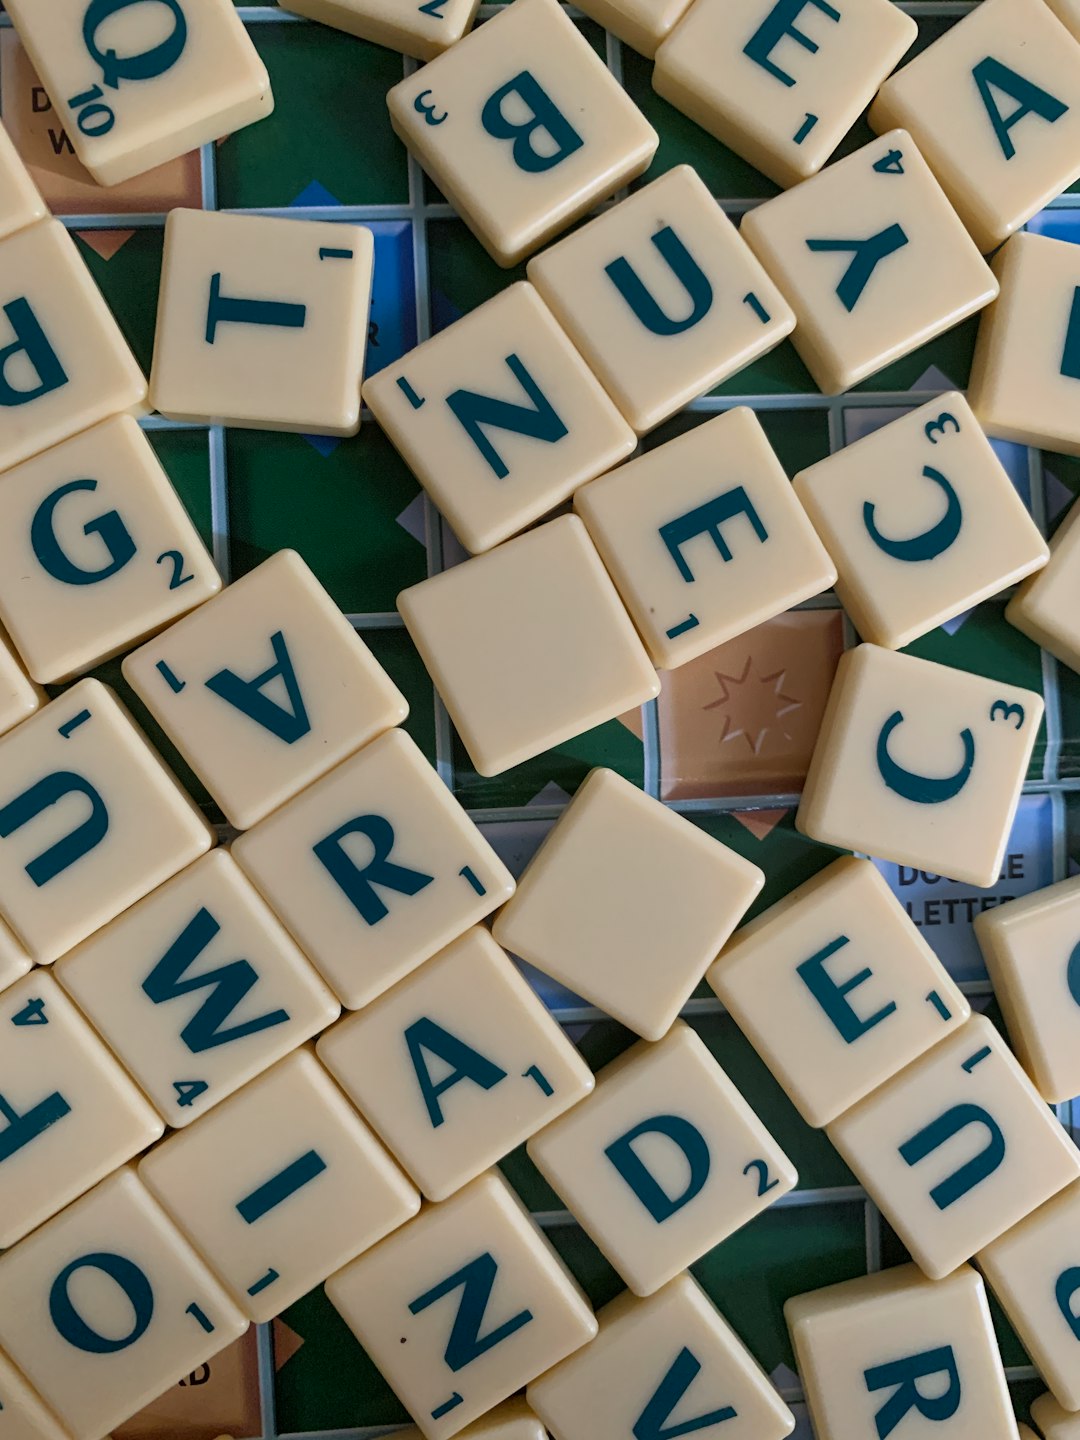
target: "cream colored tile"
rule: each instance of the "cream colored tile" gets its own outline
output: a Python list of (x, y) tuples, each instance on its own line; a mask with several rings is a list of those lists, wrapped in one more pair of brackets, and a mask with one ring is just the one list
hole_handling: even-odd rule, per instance
[(765, 882), (760, 869), (609, 769), (593, 769), (522, 877), (517, 892), (495, 919), (494, 933), (498, 942), (650, 1040), (661, 1040)]
[(741, 406), (712, 419), (651, 450), (579, 491), (574, 502), (657, 667), (674, 669), (831, 587), (837, 571), (810, 523), (753, 410)]
[[(113, 1431), (111, 1440), (209, 1440), (212, 1432), (225, 1440), (238, 1436), (257, 1436), (262, 1429), (259, 1390), (258, 1332), (249, 1329), (244, 1335), (174, 1385)], [(289, 1353), (289, 1333), (275, 1328), (275, 1367), (280, 1368)]]
[(798, 1179), (794, 1167), (693, 1030), (678, 1020), (665, 1038), (656, 1044), (641, 1042), (599, 1073), (595, 1093), (528, 1143), (528, 1155), (636, 1295), (648, 1296), (794, 1187)]
[(840, 662), (796, 818), (796, 826), (811, 838), (984, 887), (995, 883), (1045, 705), (1037, 694), (983, 677), (865, 643), (846, 653)]
[(976, 1256), (977, 1261), (1045, 1382), (1050, 1386), (1060, 1404), (1080, 1411), (1080, 1281), (1080, 1184), (1073, 1184), (1030, 1214)]
[(360, 426), (360, 392), (368, 334), (374, 244), (371, 230), (356, 225), (179, 209), (168, 215), (150, 392), (154, 409), (177, 420), (212, 420), (232, 426), (344, 436), (356, 434)]
[(230, 0), (169, 0), (161, 17), (149, 17), (138, 4), (88, 6), (85, 0), (55, 0), (44, 6), (37, 0), (12, 0), (6, 7), (82, 163), (100, 185), (114, 185), (270, 115), (273, 105), (269, 77)]
[(511, 267), (646, 169), (659, 143), (656, 132), (554, 0), (517, 0), (452, 49), (390, 90), (387, 101), (394, 129), (499, 264)]
[(218, 802), (229, 822), (240, 829), (251, 827), (358, 748), (407, 717), (408, 703), (299, 555), (289, 550), (278, 552), (228, 588), (219, 597), (126, 658), (123, 675)]
[(636, 438), (532, 285), (520, 282), (504, 290), (367, 382), (363, 390), (366, 403), (469, 551), (485, 551), (555, 509), (581, 485), (633, 453)]
[(586, 4), (578, 6), (583, 12), (625, 43), (649, 59), (653, 58), (657, 48), (686, 13), (692, 0), (586, 0)]
[(426, 1440), (446, 1440), (596, 1335), (596, 1320), (586, 1300), (557, 1254), (500, 1175), (490, 1171), (450, 1199), (428, 1209), (398, 1233), (329, 1279), (325, 1292), (416, 1421)]
[[(497, 1407), (479, 1420), (458, 1433), (461, 1440), (548, 1440), (547, 1431), (522, 1399), (513, 1399)], [(397, 1440), (421, 1440), (422, 1432), (414, 1426), (398, 1433)]]
[(1080, 1175), (1080, 1154), (988, 1020), (977, 1015), (933, 1049), (827, 1128), (828, 1136), (861, 1181), (923, 1271), (932, 1278), (942, 1278)]
[(727, 1440), (782, 1440), (794, 1430), (795, 1420), (758, 1365), (691, 1275), (684, 1272), (647, 1300), (625, 1293), (598, 1313), (600, 1329), (597, 1339), (528, 1386), (528, 1400), (558, 1440), (625, 1440), (625, 1436), (685, 1434), (727, 1425)]
[(398, 608), (479, 774), (495, 776), (645, 702), (659, 693), (660, 683), (580, 518), (565, 515), (399, 594)]
[(707, 974), (709, 983), (769, 1067), (807, 1123), (818, 1128), (830, 1123), (967, 1019), (971, 1008), (871, 861), (845, 857), (834, 862), (740, 930)]
[(740, 232), (787, 298), (797, 316), (793, 343), (817, 384), (827, 394), (847, 390), (984, 307), (997, 296), (998, 285), (907, 132), (895, 130), (832, 165), (824, 173), (746, 214)]
[(179, 1135), (169, 1137), (138, 1164), (139, 1176), (228, 1287), (240, 1308), (251, 1321), (267, 1322), (351, 1260), (409, 1220), (418, 1211), (421, 1198), (313, 1056), (301, 1048)]
[(0, 303), (5, 319), (0, 328), (0, 470), (5, 470), (112, 415), (124, 412), (145, 413), (147, 394), (145, 378), (63, 224), (51, 220), (0, 241)]
[(119, 1171), (0, 1259), (0, 1342), (77, 1440), (96, 1440), (241, 1335), (248, 1323), (129, 1167)]
[(1050, 542), (1050, 562), (1023, 584), (1005, 609), (1006, 620), (1074, 670), (1080, 670), (1080, 532), (1080, 506), (1073, 506), (1065, 520), (1058, 528)]
[(48, 216), (48, 209), (35, 184), (19, 156), (5, 128), (0, 124), (0, 240)]
[(514, 890), (513, 878), (411, 739), (394, 729), (361, 751), (232, 845), (233, 856), (349, 1009), (362, 1008), (507, 900)]
[(221, 580), (197, 532), (147, 439), (131, 416), (117, 416), (5, 474), (0, 481), (0, 616), (33, 678), (42, 684), (61, 682), (127, 649), (208, 599), (221, 588)]
[(0, 834), (6, 842), (0, 853), (0, 911), (34, 961), (49, 964), (212, 847), (214, 833), (158, 757), (111, 690), (93, 679), (79, 682), (0, 741)]
[(842, 9), (822, 0), (777, 5), (773, 0), (698, 0), (657, 53), (653, 84), (659, 94), (776, 182), (787, 187), (816, 173), (823, 166), (917, 36), (916, 22), (887, 0), (847, 0)]
[(471, 29), (479, 6), (479, 0), (441, 0), (433, 7), (428, 0), (414, 0), (406, 8), (392, 0), (289, 0), (289, 10), (366, 40), (398, 50), (428, 62), (458, 41)]
[(974, 927), (1007, 1028), (1012, 1047), (1043, 1098), (1052, 1103), (1064, 1102), (1080, 1094), (1080, 877), (1074, 877), (977, 916)]
[(1037, 1398), (1031, 1405), (1031, 1418), (1038, 1425), (1044, 1440), (1080, 1440), (1080, 1414), (1065, 1410), (1047, 1393)]
[(901, 127), (909, 131), (981, 250), (992, 250), (1080, 177), (1080, 49), (1041, 0), (985, 0), (883, 85), (869, 113), (870, 124), (880, 133)]
[(173, 1128), (184, 1127), (339, 1017), (339, 1004), (232, 859), (221, 850), (209, 853), (60, 960), (55, 975)]
[(1049, 556), (1047, 546), (962, 395), (952, 391), (911, 412), (796, 475), (793, 487), (840, 572), (835, 590), (863, 639), (897, 650), (1042, 567)]
[(5, 989), (32, 969), (32, 961), (18, 940), (6, 925), (0, 920), (0, 990)]
[(817, 1440), (860, 1440), (867, 1435), (933, 1434), (943, 1440), (1016, 1440), (1016, 1426), (983, 1282), (975, 1271), (965, 1264), (947, 1278), (932, 1283), (912, 1264), (794, 1297), (784, 1308)]
[(1080, 0), (1045, 0), (1049, 7), (1075, 38), (1080, 39)]
[(318, 1056), (429, 1200), (444, 1200), (593, 1090), (593, 1074), (513, 964), (482, 927), (473, 928), (373, 1004), (328, 1031), (317, 1044)]
[(33, 1389), (10, 1363), (0, 1354), (0, 1440), (70, 1440), (69, 1436)]
[(0, 628), (0, 735), (36, 712), (47, 699), (45, 693), (28, 678), (8, 636)]
[(787, 303), (694, 170), (682, 164), (529, 261), (528, 275), (634, 430), (643, 433), (773, 348), (794, 329), (795, 318)]
[(39, 970), (4, 991), (0, 999), (0, 1109), (5, 1123), (0, 1133), (0, 1248), (7, 1248), (161, 1136), (165, 1126), (51, 976)]

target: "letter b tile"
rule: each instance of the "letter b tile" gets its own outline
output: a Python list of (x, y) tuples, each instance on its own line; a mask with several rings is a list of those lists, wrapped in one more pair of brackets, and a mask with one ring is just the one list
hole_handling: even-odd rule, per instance
[(1048, 1109), (991, 1023), (978, 1015), (827, 1128), (827, 1133), (925, 1273), (935, 1279), (946, 1275), (1080, 1175), (1080, 1154), (1052, 1112)]

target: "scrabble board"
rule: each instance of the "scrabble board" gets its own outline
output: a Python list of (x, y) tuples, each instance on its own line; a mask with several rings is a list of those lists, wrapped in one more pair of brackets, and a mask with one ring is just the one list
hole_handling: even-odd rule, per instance
[[(346, 440), (168, 422), (155, 416), (145, 428), (226, 580), (236, 580), (282, 546), (298, 549), (410, 701), (409, 731), (512, 870), (518, 874), (591, 767), (604, 764), (664, 801), (765, 870), (768, 881), (751, 914), (771, 905), (833, 858), (794, 829), (794, 812), (836, 662), (855, 636), (830, 592), (668, 674), (662, 698), (491, 780), (474, 772), (395, 609), (396, 593), (463, 558), (459, 546), (374, 422)], [(179, 206), (345, 221), (372, 228), (376, 270), (367, 369), (373, 374), (525, 273), (499, 270), (392, 134), (384, 102), (387, 89), (416, 67), (399, 56), (261, 4), (237, 7), (271, 75), (278, 107), (267, 121), (107, 192), (88, 183), (6, 19), (0, 13), (0, 112), (52, 210), (66, 224), (144, 368), (149, 368), (166, 211)], [(693, 1268), (696, 1275), (770, 1375), (810, 1436), (782, 1311), (786, 1298), (903, 1260), (903, 1248), (823, 1134), (805, 1125), (717, 1000), (704, 987), (683, 1012), (799, 1169), (799, 1186)], [(1080, 680), (1006, 623), (1000, 597), (916, 641), (910, 652), (1040, 692), (1047, 707), (1000, 879), (987, 892), (883, 861), (886, 880), (977, 1009), (999, 1019), (970, 923), (979, 910), (1080, 872)], [(406, 1423), (405, 1414), (320, 1288), (234, 1345), (117, 1433), (117, 1439), (377, 1435)], [(649, 435), (649, 449), (738, 404), (752, 405), (790, 475), (968, 378), (977, 322), (974, 318), (837, 399), (822, 396), (787, 343)], [(582, 33), (660, 133), (661, 145), (645, 183), (681, 162), (694, 166), (734, 220), (777, 188), (653, 93), (649, 62), (571, 10)], [(521, 1149), (502, 1166), (597, 1306), (622, 1288), (613, 1270), (549, 1190)], [(1080, 461), (1000, 442), (994, 446), (1037, 525), (1050, 535), (1080, 489)], [(629, 1045), (630, 1033), (537, 975), (544, 998), (595, 1069)], [(1042, 1386), (999, 1310), (994, 1309), (1014, 1403), (1023, 1418)], [(214, 823), (223, 818), (109, 663), (97, 673), (119, 689)], [(908, 0), (924, 47), (974, 6), (963, 0)], [(1030, 223), (1034, 232), (1080, 244), (1080, 194), (1068, 193)], [(1080, 1141), (1080, 1101), (1056, 1107)], [(860, 123), (840, 154), (872, 138)]]

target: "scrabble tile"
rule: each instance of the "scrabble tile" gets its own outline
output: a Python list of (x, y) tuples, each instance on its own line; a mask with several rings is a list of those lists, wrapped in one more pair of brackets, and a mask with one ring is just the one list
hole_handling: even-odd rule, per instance
[(221, 580), (197, 532), (146, 438), (130, 416), (113, 418), (5, 474), (0, 489), (0, 615), (32, 677), (42, 684), (61, 682), (123, 651), (202, 603), (221, 588)]
[(593, 1090), (593, 1074), (527, 983), (482, 926), (470, 930), (382, 998), (323, 1035), (316, 1048), (322, 1061), (425, 1195), (434, 1202), (448, 1197)]
[(689, 1273), (683, 1273), (647, 1300), (625, 1293), (598, 1312), (599, 1332), (597, 1339), (528, 1386), (528, 1400), (558, 1440), (623, 1440), (629, 1435), (656, 1436), (704, 1431), (727, 1424), (727, 1440), (783, 1440), (794, 1428), (794, 1418), (743, 1344)]
[(765, 882), (760, 869), (609, 769), (593, 769), (522, 877), (515, 895), (495, 919), (495, 935), (498, 942), (649, 1040), (661, 1040)]
[(669, 670), (694, 659), (832, 586), (837, 571), (810, 523), (753, 410), (740, 406), (703, 423), (591, 483), (575, 496), (575, 505), (656, 665)]
[(1001, 296), (981, 320), (972, 365), (968, 396), (974, 412), (988, 434), (1068, 454), (1080, 454), (1080, 410), (1077, 405), (1080, 373), (1080, 249), (1070, 243), (1024, 232), (1013, 237), (994, 258), (993, 269), (1001, 285)]
[(5, 128), (0, 124), (0, 239), (48, 217), (48, 210), (41, 195), (18, 154)]
[(0, 241), (0, 306), (5, 318), (0, 328), (0, 470), (7, 469), (116, 413), (145, 414), (147, 385), (138, 365), (68, 233), (58, 221), (48, 221)]
[(1044, 707), (1040, 696), (987, 678), (865, 643), (846, 653), (840, 662), (796, 819), (797, 828), (815, 840), (985, 887), (996, 881)]
[(170, 1126), (181, 1129), (338, 1018), (341, 1007), (234, 862), (224, 851), (213, 851), (133, 907), (59, 961), (55, 975), (136, 1080)]
[(982, 1279), (966, 1264), (936, 1283), (925, 1279), (914, 1265), (902, 1266), (795, 1297), (783, 1307), (818, 1440), (858, 1440), (869, 1435), (933, 1434), (946, 1440), (1016, 1440), (1015, 1420)]
[(792, 310), (692, 167), (681, 164), (528, 262), (528, 275), (628, 421), (639, 434), (648, 430), (773, 348), (795, 328)]
[(492, 1170), (441, 1204), (428, 1208), (396, 1234), (331, 1277), (325, 1286), (327, 1295), (428, 1440), (447, 1440), (596, 1335), (597, 1323), (587, 1300), (552, 1246), (502, 1177)]
[(514, 880), (415, 744), (403, 731), (392, 729), (232, 845), (233, 856), (345, 1004), (353, 1010), (366, 1005), (499, 906), (513, 893)]
[(1077, 522), (1080, 512), (1080, 505), (1073, 507), (1050, 541), (1050, 559), (1048, 564), (1024, 583), (1005, 608), (1005, 618), (1013, 625), (1072, 669), (1080, 671), (1080, 622), (1077, 608), (1080, 603), (1080, 526)]
[(94, 680), (83, 680), (0, 740), (0, 834), (7, 842), (0, 851), (0, 913), (35, 962), (50, 963), (211, 848), (214, 833), (141, 734), (111, 690)]
[(369, 380), (364, 388), (364, 400), (468, 550), (475, 553), (489, 549), (550, 512), (584, 483), (631, 455), (637, 440), (532, 285), (520, 282), (504, 290)]
[(1051, 1388), (1060, 1404), (1072, 1410), (1080, 1410), (1080, 1279), (1080, 1185), (1074, 1183), (1037, 1209), (977, 1255), (978, 1264), (1047, 1385)]
[(5, 989), (31, 970), (32, 962), (20, 943), (7, 926), (0, 920), (0, 990)]
[(578, 6), (583, 12), (625, 43), (649, 59), (653, 58), (657, 48), (686, 13), (692, 0), (586, 0), (586, 4)]
[(870, 124), (880, 133), (901, 127), (910, 133), (981, 250), (992, 250), (1080, 177), (1080, 49), (1042, 0), (986, 0), (883, 84), (869, 113)]
[(492, 777), (656, 696), (661, 685), (581, 520), (565, 515), (400, 593), (397, 606), (479, 774)]
[(392, 126), (499, 264), (511, 267), (647, 169), (658, 144), (658, 135), (554, 0), (517, 0), (443, 55), (390, 90), (387, 98)]
[(659, 94), (777, 183), (787, 187), (816, 173), (826, 162), (917, 36), (917, 24), (887, 0), (848, 0), (841, 10), (824, 0), (796, 0), (778, 4), (771, 0), (698, 0), (657, 52), (653, 84)]
[(946, 1275), (1076, 1178), (1080, 1171), (1080, 1155), (989, 1021), (977, 1015), (827, 1128), (828, 1135), (925, 1273), (935, 1279)]
[(1080, 0), (1045, 0), (1045, 2), (1057, 17), (1067, 28), (1074, 37), (1080, 39)]
[(360, 392), (368, 334), (374, 247), (372, 230), (356, 225), (179, 209), (168, 215), (150, 392), (154, 409), (175, 420), (209, 420), (240, 427), (344, 436), (354, 435), (360, 428)]
[(100, 185), (114, 185), (270, 115), (274, 105), (268, 75), (230, 0), (166, 0), (167, 14), (151, 17), (141, 0), (118, 4), (107, 0), (88, 6), (85, 0), (57, 0), (45, 7), (36, 0), (12, 0), (6, 7), (81, 161)]
[(793, 1166), (692, 1029), (678, 1020), (666, 1037), (655, 1044), (641, 1042), (599, 1073), (594, 1094), (528, 1142), (528, 1155), (636, 1295), (648, 1296), (794, 1187), (798, 1179)]
[(0, 1354), (0, 1437), (4, 1440), (70, 1440), (69, 1436), (33, 1389), (10, 1363)]
[(1042, 567), (1049, 556), (1047, 546), (962, 395), (953, 392), (938, 397), (798, 474), (792, 485), (839, 570), (836, 592), (863, 639), (893, 649), (901, 648)]
[(0, 734), (4, 733), (36, 712), (47, 698), (42, 690), (29, 679), (7, 635), (0, 628)]
[(971, 1009), (878, 871), (869, 860), (845, 857), (834, 862), (740, 930), (708, 972), (708, 982), (760, 1054), (809, 1125), (820, 1127), (830, 1123), (969, 1018)]
[(0, 1259), (0, 1343), (77, 1440), (96, 1440), (241, 1335), (248, 1325), (219, 1284), (129, 1168), (124, 1167)]
[[(522, 1399), (513, 1399), (497, 1407), (471, 1425), (458, 1432), (461, 1440), (549, 1440), (546, 1430)], [(420, 1440), (423, 1432), (414, 1426), (397, 1433), (397, 1440)]]
[(7, 1248), (161, 1136), (165, 1126), (51, 976), (38, 970), (0, 994), (0, 1112), (5, 1123), (0, 1131), (0, 1248)]
[(139, 1176), (224, 1282), (243, 1312), (254, 1322), (268, 1321), (348, 1262), (409, 1220), (421, 1206), (418, 1194), (310, 1052), (300, 1049), (179, 1135), (170, 1136), (139, 1163)]
[(126, 658), (123, 675), (237, 828), (249, 828), (361, 746), (408, 716), (407, 702), (296, 551), (280, 551), (224, 591), (219, 597)]
[(441, 0), (435, 5), (417, 0), (405, 8), (391, 0), (287, 0), (289, 10), (371, 42), (389, 47), (426, 61), (431, 60), (457, 42), (472, 28), (479, 6), (479, 0)]
[(832, 165), (824, 173), (746, 214), (740, 232), (787, 298), (797, 316), (793, 343), (817, 384), (826, 394), (845, 391), (980, 310), (997, 296), (998, 282), (980, 255), (908, 133), (896, 129)]
[(1044, 1440), (1077, 1440), (1080, 1435), (1080, 1414), (1067, 1411), (1057, 1404), (1052, 1395), (1044, 1394), (1036, 1399), (1031, 1406), (1031, 1418), (1038, 1425)]

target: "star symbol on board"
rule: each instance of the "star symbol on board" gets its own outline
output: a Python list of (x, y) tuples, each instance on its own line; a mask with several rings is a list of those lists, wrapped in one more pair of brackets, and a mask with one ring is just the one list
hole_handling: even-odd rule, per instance
[(724, 714), (720, 743), (725, 744), (743, 738), (752, 753), (758, 755), (769, 730), (779, 729), (786, 739), (791, 739), (782, 723), (784, 717), (802, 707), (802, 702), (784, 693), (783, 688), (786, 677), (784, 668), (767, 675), (757, 674), (752, 656), (748, 656), (740, 674), (735, 676), (716, 671), (714, 675), (720, 689), (718, 697), (702, 706), (702, 710), (715, 710), (730, 706), (731, 710)]

